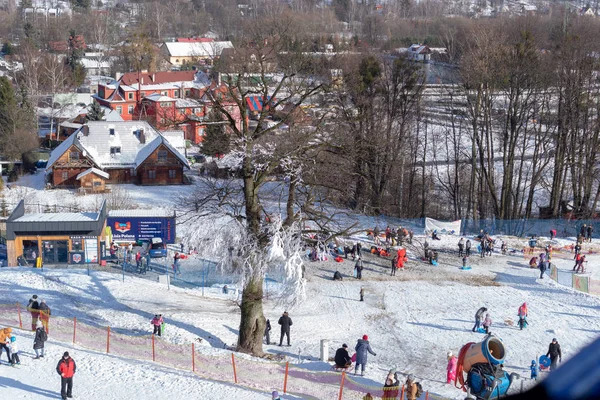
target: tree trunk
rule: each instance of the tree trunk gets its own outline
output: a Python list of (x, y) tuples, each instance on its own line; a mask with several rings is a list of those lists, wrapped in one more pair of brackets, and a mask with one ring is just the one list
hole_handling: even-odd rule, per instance
[(262, 356), (264, 354), (262, 349), (263, 339), (266, 322), (263, 312), (262, 301), (263, 295), (262, 278), (254, 277), (246, 283), (242, 294), (241, 313), (241, 319), (238, 338), (237, 350), (241, 352), (248, 353), (258, 356)]

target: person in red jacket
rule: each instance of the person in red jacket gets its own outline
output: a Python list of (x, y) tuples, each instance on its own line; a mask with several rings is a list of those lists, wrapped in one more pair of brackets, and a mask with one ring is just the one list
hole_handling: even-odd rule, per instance
[(68, 352), (64, 352), (63, 356), (57, 365), (56, 369), (57, 373), (61, 376), (61, 395), (63, 400), (65, 400), (68, 398), (72, 398), (73, 377), (76, 371), (76, 365), (73, 359), (70, 357)]

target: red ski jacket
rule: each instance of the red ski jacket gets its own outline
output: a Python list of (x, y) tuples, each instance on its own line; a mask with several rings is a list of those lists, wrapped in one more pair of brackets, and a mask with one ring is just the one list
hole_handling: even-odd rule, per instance
[(58, 373), (61, 377), (68, 378), (72, 378), (74, 374), (76, 371), (76, 365), (73, 359), (69, 357), (68, 359), (61, 358), (61, 360), (59, 361), (56, 369)]

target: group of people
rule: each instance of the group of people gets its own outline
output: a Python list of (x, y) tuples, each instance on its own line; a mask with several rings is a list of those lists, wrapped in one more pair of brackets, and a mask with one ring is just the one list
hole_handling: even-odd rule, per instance
[[(290, 339), (290, 329), (293, 324), (293, 322), (289, 315), (288, 311), (284, 311), (284, 312), (279, 319), (277, 323), (281, 326), (280, 333), (280, 337), (279, 346), (282, 346), (284, 337), (288, 338), (287, 339), (287, 346), (291, 346)], [(273, 330), (269, 319), (267, 319), (264, 334), (266, 340), (266, 344), (269, 345), (271, 344), (270, 337), (270, 331)]]
[[(410, 244), (412, 244), (413, 237), (415, 232), (401, 226), (397, 228), (393, 228), (388, 225), (385, 230), (385, 244), (393, 246), (400, 245), (398, 246), (403, 246), (405, 240)], [(372, 232), (374, 237), (375, 245), (381, 244), (379, 234), (380, 234), (379, 227), (376, 225)]]
[(580, 232), (578, 238), (579, 239), (580, 237), (582, 242), (587, 242), (591, 243), (594, 229), (592, 224), (585, 224), (580, 228)]

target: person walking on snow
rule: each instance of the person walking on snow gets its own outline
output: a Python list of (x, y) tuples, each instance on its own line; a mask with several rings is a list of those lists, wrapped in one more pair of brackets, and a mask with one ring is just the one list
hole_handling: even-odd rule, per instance
[(9, 345), (11, 356), (11, 365), (20, 365), (20, 359), (18, 354), (19, 352), (18, 346), (16, 342), (16, 338), (15, 336), (11, 336)]
[(483, 315), (487, 310), (487, 308), (485, 307), (480, 307), (482, 308), (478, 309), (475, 315), (475, 324), (472, 330), (474, 332), (476, 332), (479, 328), (483, 319)]
[(545, 277), (543, 276), (548, 266), (548, 261), (544, 260), (542, 262), (542, 258), (540, 255), (540, 260), (541, 260), (539, 264), (540, 274), (540, 279), (542, 279)]
[(47, 333), (48, 333), (49, 329), (48, 330), (49, 324), (49, 319), (51, 314), (51, 310), (46, 303), (44, 299), (41, 299), (39, 307), (40, 312), (39, 314), (39, 318), (41, 321)]
[(467, 239), (466, 244), (465, 242), (465, 247), (466, 255), (468, 258), (471, 254), (471, 243), (470, 239)]
[(356, 277), (358, 279), (362, 279), (362, 275), (363, 263), (361, 257), (358, 257), (355, 265)]
[(376, 357), (376, 353), (372, 349), (370, 345), (368, 335), (363, 335), (362, 339), (358, 339), (357, 344), (355, 348), (356, 354), (356, 359), (355, 370), (354, 374), (357, 375), (358, 373), (359, 365), (361, 368), (361, 376), (364, 376), (364, 373), (368, 359), (368, 353), (370, 353)]
[(396, 256), (392, 259), (391, 266), (391, 272), (390, 276), (395, 276), (396, 274), (398, 259), (398, 257)]
[(267, 318), (266, 323), (264, 335), (266, 339), (266, 344), (269, 345), (270, 345), (270, 332), (272, 328), (271, 325), (269, 318), (268, 320)]
[(464, 251), (464, 238), (460, 238), (459, 243), (458, 241), (459, 257), (463, 257)]
[(592, 239), (593, 231), (593, 227), (590, 223), (587, 228), (587, 241), (591, 243)]
[(550, 357), (551, 362), (550, 371), (554, 371), (557, 367), (558, 366), (558, 362), (562, 362), (562, 356), (560, 344), (558, 343), (556, 338), (553, 338), (546, 355), (548, 357)]
[(10, 343), (10, 338), (12, 335), (12, 328), (3, 328), (5, 329), (0, 329), (0, 360), (4, 349), (5, 350), (7, 354), (7, 358), (9, 363), (11, 362), (11, 355), (9, 346), (7, 344), (7, 338)]
[(181, 274), (178, 263), (179, 263), (180, 256), (181, 255), (177, 252), (176, 251), (173, 257), (174, 261), (173, 266), (174, 274)]
[(360, 301), (363, 302), (364, 300), (364, 295), (365, 291), (363, 287), (362, 286), (359, 293), (360, 297)]
[(281, 327), (280, 341), (279, 346), (282, 346), (284, 336), (287, 336), (287, 345), (291, 347), (290, 340), (290, 327), (291, 327), (293, 323), (287, 311), (286, 310), (280, 318), (279, 317), (278, 324), (282, 326)]
[(489, 313), (487, 313), (484, 320), (482, 325), (483, 325), (486, 334), (489, 334), (489, 329), (492, 323), (492, 320)]
[(530, 367), (531, 372), (530, 379), (535, 380), (537, 380), (538, 372), (538, 368), (537, 364), (535, 360), (532, 360)]
[(454, 356), (452, 352), (448, 352), (447, 355), (448, 362), (447, 367), (447, 383), (449, 384), (455, 381), (456, 377), (457, 365), (458, 360), (456, 356)]
[(39, 309), (40, 309), (37, 295), (33, 295), (31, 299), (29, 301), (27, 308), (31, 315), (32, 321), (31, 323), (32, 331), (35, 331), (36, 327), (36, 323), (39, 317)]
[(63, 400), (65, 400), (72, 397), (73, 377), (76, 371), (76, 365), (74, 361), (70, 356), (68, 352), (64, 352), (63, 357), (59, 361), (56, 368), (57, 373), (61, 376), (61, 395)]
[(160, 338), (161, 334), (161, 326), (164, 321), (161, 314), (157, 315), (155, 315), (153, 319), (152, 318), (151, 323), (153, 326), (153, 335), (157, 334)]
[(34, 352), (35, 350), (36, 356), (34, 359), (44, 358), (44, 345), (48, 338), (47, 334), (45, 330), (41, 321), (38, 321), (36, 328), (33, 346)]
[(527, 324), (527, 323), (526, 319), (528, 315), (528, 310), (527, 305), (528, 304), (524, 303), (519, 307), (518, 312), (519, 321), (518, 324), (521, 331)]

